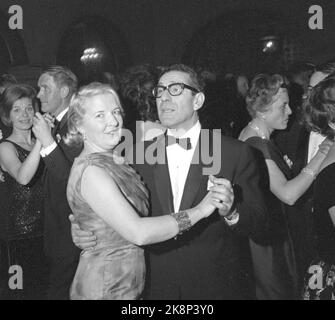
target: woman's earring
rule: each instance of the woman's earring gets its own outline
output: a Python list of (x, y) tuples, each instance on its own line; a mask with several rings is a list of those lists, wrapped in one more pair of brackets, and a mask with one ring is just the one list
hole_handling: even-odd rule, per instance
[(86, 132), (84, 132), (83, 131), (82, 136), (83, 141), (85, 141), (87, 139), (86, 134)]
[(329, 122), (328, 125), (331, 129), (335, 131), (335, 123), (333, 122)]

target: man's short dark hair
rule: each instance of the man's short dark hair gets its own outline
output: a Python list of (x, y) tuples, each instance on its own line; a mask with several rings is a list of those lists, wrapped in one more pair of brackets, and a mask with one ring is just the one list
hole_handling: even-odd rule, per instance
[(326, 62), (318, 65), (316, 67), (316, 71), (318, 71), (328, 75), (335, 73), (335, 60), (330, 60)]
[(4, 90), (9, 86), (13, 84), (16, 84), (17, 82), (16, 78), (13, 75), (9, 74), (1, 74), (0, 77), (0, 94)]
[(173, 64), (163, 69), (162, 73), (160, 74), (160, 78), (161, 77), (165, 74), (171, 71), (179, 71), (188, 74), (192, 83), (190, 85), (194, 86), (197, 89), (201, 92), (204, 92), (205, 87), (205, 83), (203, 79), (199, 73), (198, 73), (192, 68), (186, 65), (182, 64)]
[(43, 70), (41, 74), (47, 74), (53, 78), (58, 87), (67, 86), (69, 89), (69, 98), (77, 91), (78, 85), (78, 79), (76, 75), (69, 69), (63, 66), (59, 66), (55, 65), (54, 66), (50, 66)]

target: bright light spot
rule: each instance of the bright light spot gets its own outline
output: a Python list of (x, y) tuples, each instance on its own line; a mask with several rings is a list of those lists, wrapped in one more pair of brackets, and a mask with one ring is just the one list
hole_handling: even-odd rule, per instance
[(83, 54), (80, 59), (82, 63), (86, 63), (96, 61), (102, 57), (102, 55), (97, 48), (86, 48), (83, 52)]
[(273, 41), (268, 41), (266, 44), (267, 49), (268, 48), (271, 48), (273, 45), (274, 44)]

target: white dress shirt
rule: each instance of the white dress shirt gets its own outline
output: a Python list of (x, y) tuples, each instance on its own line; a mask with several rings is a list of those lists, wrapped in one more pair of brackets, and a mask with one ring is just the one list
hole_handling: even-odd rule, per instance
[[(176, 143), (166, 147), (168, 163), (169, 172), (173, 196), (174, 212), (178, 212), (181, 202), (188, 173), (189, 171), (191, 162), (199, 139), (201, 127), (199, 120), (192, 128), (179, 138), (190, 138), (191, 145), (191, 149), (187, 150), (182, 147)], [(173, 133), (168, 129), (166, 134), (173, 136)]]
[(316, 132), (311, 131), (309, 138), (308, 153), (308, 158), (307, 162), (309, 162), (316, 154), (318, 150), (319, 146), (326, 138), (326, 137)]
[[(45, 157), (51, 153), (57, 146), (57, 144), (55, 140), (53, 143), (46, 147), (41, 149), (41, 152), (40, 150), (41, 157)], [(66, 114), (68, 112), (69, 108), (65, 108), (56, 118), (56, 119), (58, 122), (62, 122), (61, 121)]]
[[(174, 212), (178, 212), (179, 211), (182, 198), (186, 181), (192, 160), (196, 147), (198, 143), (201, 130), (201, 126), (199, 120), (192, 128), (179, 138), (190, 138), (191, 145), (191, 149), (187, 150), (182, 147), (176, 143), (166, 147), (168, 163), (169, 172), (173, 196)], [(235, 225), (239, 220), (239, 214), (236, 214), (235, 218), (231, 220), (225, 219), (226, 223), (230, 226)], [(170, 129), (167, 130), (167, 135), (171, 135), (174, 136)]]

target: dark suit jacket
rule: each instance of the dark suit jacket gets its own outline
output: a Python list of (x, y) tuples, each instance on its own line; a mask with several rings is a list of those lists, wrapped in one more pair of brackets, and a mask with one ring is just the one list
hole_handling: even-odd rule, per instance
[[(71, 210), (68, 204), (66, 193), (67, 184), (69, 175), (74, 158), (80, 154), (82, 148), (70, 147), (65, 144), (63, 139), (58, 142), (57, 146), (50, 154), (43, 158), (46, 167), (44, 175), (44, 183), (46, 190), (45, 213), (45, 252), (47, 256), (55, 258), (61, 258), (70, 257), (76, 254), (79, 254), (79, 250), (73, 244), (71, 236), (70, 223), (67, 217), (71, 214)], [(65, 115), (61, 122), (59, 131), (57, 136), (62, 138), (67, 132), (67, 115)]]
[[(245, 264), (249, 269), (248, 240), (249, 235), (256, 241), (261, 240), (267, 227), (266, 211), (262, 194), (259, 188), (259, 176), (257, 167), (250, 149), (246, 144), (220, 135), (221, 139), (221, 166), (220, 173), (216, 176), (227, 178), (235, 185), (236, 203), (237, 210), (240, 214), (240, 221), (234, 226), (228, 226), (224, 219), (217, 212), (199, 222), (190, 230), (177, 238), (147, 247), (149, 253), (148, 270), (148, 298), (153, 299), (240, 299), (253, 297), (248, 288), (249, 284)], [(164, 164), (134, 164), (145, 181), (150, 192), (151, 208), (152, 216), (157, 216), (173, 213), (173, 202), (167, 160)], [(203, 174), (202, 170), (206, 165), (200, 160), (199, 164), (191, 164), (186, 183), (181, 203), (180, 210), (195, 207), (207, 193), (208, 176)], [(200, 139), (195, 154), (204, 149)], [(209, 150), (219, 147), (213, 144), (212, 135), (209, 144)], [(154, 143), (159, 144), (165, 139), (159, 139)], [(149, 147), (147, 142), (144, 147)]]

